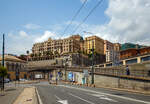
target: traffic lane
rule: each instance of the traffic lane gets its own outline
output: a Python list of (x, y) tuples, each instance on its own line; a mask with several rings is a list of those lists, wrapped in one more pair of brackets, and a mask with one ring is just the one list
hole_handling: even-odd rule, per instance
[(150, 95), (147, 95), (136, 93), (129, 92), (125, 91), (127, 92), (123, 91), (114, 90), (103, 88), (94, 88), (82, 86), (70, 85), (69, 86), (77, 87), (78, 88), (83, 88), (92, 90), (97, 91), (103, 92), (104, 93), (108, 93), (113, 95), (124, 96), (122, 97), (127, 97), (140, 100), (144, 100), (145, 101), (150, 102)]
[(143, 100), (149, 102), (150, 102), (150, 95), (146, 95), (132, 92), (124, 91), (120, 91), (108, 89), (102, 88), (95, 88), (94, 87), (95, 91), (100, 91), (105, 93), (109, 93), (115, 95), (126, 97), (133, 98), (134, 99)]
[(40, 97), (43, 103), (44, 104), (60, 104), (55, 101), (57, 100), (56, 97), (53, 95), (55, 95), (55, 91), (53, 87), (52, 88), (48, 86), (43, 86), (40, 85), (36, 86), (37, 89)]
[(66, 88), (55, 86), (55, 96), (57, 96), (58, 97), (57, 102), (60, 100), (67, 100), (68, 104), (87, 104), (87, 102), (90, 102), (90, 104), (94, 104), (92, 102), (85, 100), (87, 99), (78, 98), (70, 95), (72, 94), (66, 90)]
[[(76, 98), (76, 100), (77, 100), (81, 101), (79, 100), (84, 101), (85, 104), (117, 104), (115, 100), (111, 99), (108, 98), (108, 96), (106, 101), (106, 96), (102, 96), (101, 95), (101, 100), (99, 97), (92, 96), (92, 94), (90, 93), (85, 92), (85, 91), (73, 89), (65, 88), (61, 87), (58, 89), (64, 90), (62, 91), (66, 92), (66, 94), (70, 95), (72, 97)], [(69, 103), (71, 104), (75, 104), (77, 103)], [(81, 102), (77, 104), (82, 104)], [(103, 100), (102, 98), (103, 97)]]
[(63, 90), (55, 86), (51, 86), (51, 85), (49, 86), (36, 86), (39, 93), (41, 99), (43, 103), (44, 104), (60, 104), (61, 101), (67, 101), (68, 103), (69, 104), (86, 104), (88, 103), (77, 99), (76, 98), (69, 95), (68, 93), (64, 92), (63, 91)]
[[(91, 92), (85, 91), (78, 89), (72, 89), (60, 86), (53, 86), (49, 85), (51, 86), (42, 86), (43, 90), (39, 92), (41, 92), (45, 93), (43, 95), (42, 101), (45, 103), (43, 104), (49, 104), (51, 101), (53, 104), (57, 104), (58, 102), (58, 101), (62, 100), (66, 100), (70, 103), (68, 104), (88, 104), (86, 103), (95, 104), (124, 104), (126, 103), (131, 104), (142, 104), (143, 102), (142, 103), (138, 101), (133, 101), (133, 98), (132, 101), (128, 98), (124, 99), (125, 98), (121, 99), (120, 100), (120, 96), (119, 99), (117, 95), (117, 97), (111, 96), (108, 97), (108, 94), (106, 97), (106, 94), (100, 93), (98, 94), (94, 92), (95, 93)], [(51, 100), (48, 98), (45, 97), (49, 96), (52, 98), (50, 99), (54, 99), (56, 100)], [(44, 90), (46, 91), (43, 91)], [(45, 102), (46, 101), (48, 102)]]
[[(90, 98), (90, 101), (94, 101), (92, 100), (97, 101), (94, 99), (96, 97), (97, 98), (101, 101), (99, 102), (103, 101), (101, 102), (104, 103), (107, 101), (107, 104), (108, 104), (108, 102), (112, 102), (109, 104), (114, 104), (112, 103), (118, 104), (116, 103), (123, 104), (127, 103), (130, 104), (150, 104), (150, 102), (145, 101), (137, 99), (129, 98), (131, 97), (126, 97), (119, 95), (115, 95), (107, 93), (103, 93), (103, 92), (96, 91), (80, 88), (73, 88), (65, 86), (68, 88), (70, 88), (70, 91), (69, 92), (73, 91), (72, 92), (72, 93), (77, 94), (83, 98), (83, 96), (86, 100), (87, 95), (89, 100)], [(93, 98), (94, 97), (90, 97), (93, 96), (95, 97)], [(80, 93), (83, 92), (85, 93)], [(64, 85), (63, 87), (65, 87)], [(74, 89), (76, 90), (73, 90)]]
[[(73, 89), (65, 88), (61, 86), (50, 86), (45, 88), (43, 85), (44, 91), (45, 89), (47, 94), (48, 90), (54, 98), (55, 96), (55, 100), (53, 102), (51, 101), (44, 102), (44, 103), (45, 104), (50, 103), (48, 104), (52, 104), (49, 102), (51, 102), (54, 104), (59, 102), (57, 101), (66, 100), (68, 101), (68, 104), (127, 104), (125, 103), (131, 104), (135, 104), (135, 102), (127, 101), (126, 100), (122, 101), (119, 100), (111, 97), (103, 96), (105, 95), (100, 95), (93, 93), (88, 93), (85, 91)], [(50, 99), (46, 98), (46, 99), (42, 98), (42, 100), (45, 99), (43, 100), (45, 101)], [(136, 104), (138, 104), (137, 101)], [(47, 96), (49, 95), (44, 95)], [(139, 104), (141, 104), (140, 102)], [(46, 89), (47, 88), (49, 89)]]

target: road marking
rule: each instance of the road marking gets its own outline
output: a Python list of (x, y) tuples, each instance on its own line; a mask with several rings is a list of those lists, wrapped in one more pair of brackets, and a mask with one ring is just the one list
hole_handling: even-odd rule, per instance
[(72, 94), (73, 93), (67, 93), (70, 95), (77, 98), (86, 102), (90, 104), (96, 104), (92, 102), (91, 102), (80, 97)]
[(91, 90), (87, 89), (89, 90), (81, 88), (79, 88), (71, 87), (71, 86), (57, 85), (60, 86), (70, 88), (84, 91), (89, 92), (100, 94), (106, 95), (119, 98), (123, 99), (137, 102), (146, 104), (150, 104), (150, 102), (148, 101), (139, 100), (131, 98), (120, 96), (111, 94), (105, 93), (100, 92)]
[(43, 104), (39, 94), (37, 88), (36, 89), (36, 93), (38, 98), (39, 104)]
[(65, 100), (60, 99), (56, 94), (55, 97), (59, 100), (57, 102), (64, 104), (68, 104), (68, 102), (69, 101)]
[(104, 95), (96, 94), (88, 94), (96, 97), (100, 97), (98, 98), (101, 99), (110, 101), (114, 102), (118, 102), (118, 101), (111, 99)]

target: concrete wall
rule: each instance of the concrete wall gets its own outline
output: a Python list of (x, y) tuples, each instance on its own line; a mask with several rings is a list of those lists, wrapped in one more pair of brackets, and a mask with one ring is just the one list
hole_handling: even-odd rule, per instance
[(146, 81), (134, 80), (124, 78), (114, 77), (99, 75), (95, 75), (95, 85), (98, 87), (108, 87), (115, 88), (119, 88), (128, 89), (135, 90), (139, 91), (137, 90), (144, 91), (150, 91), (150, 82), (147, 81), (146, 83)]
[[(145, 81), (132, 79), (126, 78), (117, 77), (102, 75), (95, 75), (94, 78), (95, 86), (99, 87), (103, 87), (118, 88), (127, 89), (141, 91), (150, 91), (150, 81)], [(78, 84), (82, 84), (82, 78), (84, 78), (84, 76), (82, 72), (73, 72), (76, 76), (75, 80)], [(91, 84), (91, 76), (90, 74), (87, 80), (87, 83), (90, 84)], [(67, 71), (67, 79), (68, 77), (68, 72), (70, 71)], [(65, 78), (65, 76), (63, 76), (63, 81)], [(62, 71), (63, 73), (65, 72), (63, 71)]]

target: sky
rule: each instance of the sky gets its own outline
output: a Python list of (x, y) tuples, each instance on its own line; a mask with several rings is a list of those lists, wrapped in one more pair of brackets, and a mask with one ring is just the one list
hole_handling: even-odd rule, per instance
[[(117, 42), (121, 43), (130, 42), (145, 45), (150, 45), (150, 0), (105, 0), (101, 3), (81, 26), (73, 33), (74, 29), (79, 25), (88, 14), (93, 7), (100, 1), (98, 0), (88, 0), (81, 11), (72, 23), (72, 24), (64, 34), (64, 31), (66, 27), (71, 21), (72, 18), (80, 7), (83, 4), (84, 0), (0, 0), (0, 47), (2, 47), (2, 34), (5, 33), (6, 43), (6, 53), (14, 54), (18, 55), (22, 54), (26, 54), (27, 49), (31, 52), (32, 47), (34, 43), (46, 41), (50, 37), (54, 39), (60, 39), (65, 38), (74, 34), (79, 34), (84, 37), (92, 35), (96, 35), (106, 40), (113, 42)], [(83, 31), (91, 32), (93, 34), (84, 33)], [(2, 48), (0, 48), (0, 52), (2, 52)]]

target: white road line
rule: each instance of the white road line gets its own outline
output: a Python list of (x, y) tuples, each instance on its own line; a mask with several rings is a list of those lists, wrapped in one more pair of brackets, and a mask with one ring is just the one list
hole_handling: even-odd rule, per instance
[(61, 100), (56, 94), (55, 97), (59, 100)]
[(39, 94), (37, 89), (36, 87), (36, 92), (38, 99), (37, 99), (39, 102), (39, 104), (43, 104)]
[(89, 92), (100, 94), (106, 95), (114, 97), (123, 99), (137, 102), (146, 104), (150, 104), (150, 102), (148, 101), (139, 100), (131, 98), (120, 96), (111, 94), (105, 93), (100, 92), (91, 90), (87, 89), (89, 90), (81, 88), (77, 88), (69, 86), (59, 85), (60, 86), (69, 88), (76, 89), (84, 91)]
[(96, 97), (98, 97), (100, 99), (107, 100), (113, 102), (119, 102), (117, 101), (109, 98), (105, 95), (99, 94), (88, 94)]
[(77, 98), (86, 102), (90, 104), (96, 104), (92, 102), (91, 102), (80, 97), (72, 94), (71, 93), (67, 93), (70, 95)]

